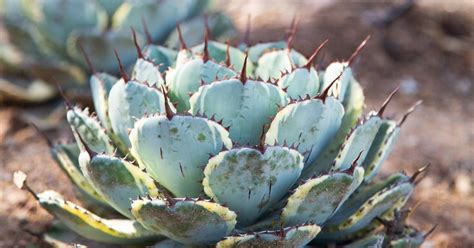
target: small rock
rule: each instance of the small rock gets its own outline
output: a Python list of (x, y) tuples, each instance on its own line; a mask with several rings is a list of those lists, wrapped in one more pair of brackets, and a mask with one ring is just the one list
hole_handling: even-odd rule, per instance
[(400, 92), (407, 95), (413, 95), (418, 93), (419, 91), (419, 83), (413, 78), (406, 78), (402, 80), (400, 84)]
[(454, 184), (456, 192), (463, 195), (467, 195), (470, 194), (471, 190), (471, 180), (469, 176), (465, 174), (459, 174), (457, 175), (456, 175)]

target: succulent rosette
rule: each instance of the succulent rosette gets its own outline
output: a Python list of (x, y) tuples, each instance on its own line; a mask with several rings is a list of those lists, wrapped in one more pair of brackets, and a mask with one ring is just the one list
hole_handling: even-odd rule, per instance
[[(180, 50), (172, 51), (158, 45), (148, 44), (142, 48), (135, 35), (135, 44), (138, 56), (131, 74), (121, 67), (121, 78), (116, 78), (92, 66), (99, 63), (91, 59), (92, 74), (90, 81), (96, 113), (68, 104), (67, 116), (77, 144), (57, 144), (52, 146), (53, 155), (95, 212), (121, 215), (119, 219), (107, 219), (64, 199), (55, 192), (33, 193), (41, 205), (72, 231), (94, 241), (119, 244), (153, 244), (157, 247), (215, 246), (220, 247), (302, 247), (306, 245), (324, 246), (335, 244), (350, 247), (418, 247), (427, 235), (405, 224), (405, 206), (423, 169), (412, 176), (397, 173), (382, 179), (376, 177), (399, 135), (400, 129), (413, 107), (398, 122), (382, 115), (395, 90), (379, 109), (363, 117), (364, 99), (363, 90), (352, 74), (351, 65), (368, 40), (363, 42), (347, 61), (331, 63), (324, 71), (313, 68), (313, 61), (326, 42), (319, 46), (309, 59), (291, 47), (292, 34), (288, 42), (282, 41), (235, 47), (206, 38), (203, 44), (188, 47), (180, 33)], [(17, 184), (30, 190), (21, 174), (17, 174)]]

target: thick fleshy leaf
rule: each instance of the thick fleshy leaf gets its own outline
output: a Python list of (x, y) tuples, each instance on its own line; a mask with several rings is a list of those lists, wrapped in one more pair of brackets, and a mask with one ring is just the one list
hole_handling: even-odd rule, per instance
[(320, 227), (316, 225), (304, 225), (298, 226), (289, 227), (279, 231), (270, 231), (251, 234), (247, 234), (239, 236), (234, 236), (228, 237), (224, 240), (217, 243), (217, 248), (252, 247), (273, 247), (277, 248), (298, 247), (303, 247), (311, 241), (320, 231)]
[(50, 213), (55, 216), (66, 225), (70, 229), (84, 237), (95, 241), (118, 244), (126, 244), (143, 243), (149, 241), (162, 239), (156, 232), (151, 232), (143, 228), (138, 222), (131, 220), (108, 219), (104, 219), (94, 214), (83, 208), (65, 200), (56, 192), (52, 191), (47, 191), (37, 195), (40, 205)]
[(257, 145), (263, 130), (264, 125), (270, 123), (270, 117), (274, 116), (277, 112), (279, 107), (284, 106), (288, 103), (287, 95), (280, 89), (272, 84), (257, 81), (249, 80), (242, 82), (238, 79), (233, 79), (216, 82), (210, 85), (205, 85), (200, 87), (198, 92), (193, 95), (190, 100), (191, 107), (190, 112), (195, 115), (198, 114), (203, 114), (207, 116), (213, 116), (218, 120), (222, 120), (223, 126), (229, 127), (230, 138), (235, 142), (242, 144)]
[(132, 213), (139, 222), (148, 229), (158, 232), (172, 239), (185, 244), (200, 245), (211, 244), (216, 242), (229, 234), (234, 229), (236, 222), (236, 214), (228, 209), (218, 204), (206, 201), (182, 200), (178, 200), (170, 205), (162, 200), (157, 199), (153, 200), (137, 200), (132, 203)]
[(225, 204), (231, 209), (238, 213), (238, 226), (245, 226), (250, 224), (263, 214), (270, 207), (283, 197), (286, 193), (297, 180), (303, 167), (302, 155), (294, 150), (282, 147), (268, 147), (263, 153), (258, 150), (247, 148), (238, 148), (223, 152), (210, 159), (204, 171), (205, 177), (203, 181), (204, 189), (205, 193), (210, 197), (220, 203)]
[(258, 43), (248, 48), (248, 59), (254, 63), (257, 63), (260, 57), (265, 53), (274, 50), (282, 50), (286, 48), (287, 48), (287, 42), (285, 41), (280, 41), (276, 42)]
[(140, 165), (146, 168), (148, 173), (158, 182), (178, 197), (197, 197), (203, 193), (203, 189), (201, 182), (204, 176), (202, 167), (206, 165), (210, 156), (218, 154), (223, 147), (229, 148), (233, 147), (231, 141), (228, 137), (228, 132), (220, 125), (212, 121), (199, 117), (183, 116), (175, 115), (170, 120), (165, 116), (152, 117), (143, 119), (137, 122), (130, 135), (130, 139), (132, 144), (131, 152), (138, 161)]
[(109, 131), (111, 130), (111, 126), (110, 121), (108, 114), (108, 99), (109, 93), (112, 87), (118, 80), (117, 78), (113, 76), (106, 73), (94, 73), (90, 78), (90, 84), (91, 92), (96, 113), (102, 125)]
[(134, 165), (124, 160), (107, 155), (93, 155), (89, 160), (82, 158), (85, 154), (81, 154), (81, 168), (85, 175), (90, 181), (94, 187), (107, 202), (120, 213), (129, 218), (134, 218), (130, 211), (132, 200), (146, 196), (157, 197), (159, 192), (153, 179)]
[(136, 121), (147, 115), (165, 113), (164, 95), (158, 90), (143, 83), (132, 80), (133, 81), (124, 82), (124, 80), (119, 80), (112, 88), (110, 92), (108, 101), (109, 109), (109, 115), (114, 133), (129, 147), (131, 146), (129, 138), (129, 129), (133, 128)]
[(350, 133), (341, 147), (332, 167), (333, 171), (341, 170), (345, 170), (349, 168), (356, 159), (361, 162), (363, 161), (368, 153), (374, 139), (378, 131), (382, 121), (379, 116), (371, 116), (362, 124), (355, 127)]
[(199, 87), (203, 84), (210, 84), (215, 81), (232, 78), (237, 75), (237, 73), (223, 65), (214, 62), (210, 60), (205, 62), (201, 59), (197, 58), (189, 61), (178, 67), (167, 72), (166, 81), (169, 88), (171, 101), (178, 102), (177, 109), (180, 113), (189, 110), (190, 106), (189, 101), (190, 97), (189, 95), (198, 91)]
[(344, 113), (343, 105), (337, 100), (332, 97), (327, 97), (324, 102), (320, 99), (315, 99), (307, 100), (291, 104), (280, 110), (272, 122), (266, 134), (265, 142), (270, 145), (281, 144), (295, 145), (300, 153), (305, 154), (305, 166), (313, 163), (315, 159), (330, 142), (335, 136), (340, 126)]
[(277, 79), (281, 77), (282, 73), (292, 71), (293, 68), (302, 66), (308, 61), (304, 56), (293, 50), (289, 51), (290, 50), (286, 49), (282, 50), (273, 51), (265, 53), (258, 59), (257, 66), (255, 71), (255, 75), (261, 78), (266, 81), (272, 79)]
[(281, 89), (285, 89), (289, 97), (293, 100), (297, 100), (302, 99), (308, 96), (312, 97), (316, 96), (319, 91), (319, 79), (317, 71), (313, 68), (308, 69), (306, 68), (297, 68), (289, 73), (285, 74), (276, 82)]
[[(226, 44), (214, 41), (209, 41), (208, 44), (209, 57), (216, 61), (218, 63), (222, 63), (226, 62), (227, 54), (227, 46)], [(242, 69), (245, 59), (245, 53), (235, 47), (229, 46), (228, 52), (230, 61), (230, 64), (233, 69), (240, 72)], [(203, 55), (204, 44), (201, 44), (191, 48), (192, 52), (201, 56)], [(254, 64), (247, 60), (246, 71), (247, 75), (252, 75), (254, 68)]]
[(159, 66), (160, 73), (164, 73), (169, 67), (174, 67), (177, 56), (177, 51), (174, 50), (163, 46), (148, 44), (143, 49), (143, 54), (146, 58), (154, 63)]
[(363, 180), (364, 171), (361, 167), (357, 167), (352, 176), (345, 173), (336, 173), (311, 179), (298, 187), (293, 194), (289, 197), (288, 201), (281, 214), (282, 222), (289, 226), (301, 224), (307, 222), (315, 223), (319, 225), (324, 224), (326, 220), (330, 218), (344, 202), (357, 188), (361, 184)]
[(78, 143), (81, 150), (85, 150), (82, 141), (86, 143), (89, 148), (95, 152), (100, 153), (104, 152), (109, 154), (113, 153), (115, 148), (113, 147), (110, 139), (105, 132), (105, 129), (102, 128), (97, 120), (89, 116), (88, 108), (82, 111), (79, 108), (75, 107), (68, 110), (67, 115), (67, 119), (70, 125), (77, 143)]
[(338, 223), (348, 218), (352, 215), (367, 201), (377, 193), (386, 190), (395, 185), (404, 181), (408, 180), (408, 178), (405, 174), (401, 173), (396, 173), (387, 178), (383, 180), (360, 186), (350, 197), (339, 209), (336, 213), (328, 222), (328, 224)]
[(147, 59), (148, 58), (139, 58), (136, 62), (133, 69), (132, 75), (132, 79), (142, 83), (144, 83), (150, 86), (154, 86), (158, 89), (163, 83), (164, 85), (164, 80), (161, 74), (160, 70), (160, 66), (152, 61)]
[(356, 212), (340, 222), (334, 224), (334, 221), (330, 224), (325, 225), (322, 233), (317, 237), (325, 240), (338, 240), (350, 234), (356, 233), (369, 225), (376, 218), (403, 206), (413, 191), (413, 185), (409, 182), (402, 182), (380, 192), (369, 198)]
[(353, 79), (350, 84), (343, 103), (345, 112), (342, 121), (341, 125), (336, 135), (315, 160), (313, 163), (306, 167), (302, 174), (302, 179), (307, 179), (313, 176), (329, 172), (333, 162), (337, 155), (341, 145), (343, 144), (352, 127), (355, 126), (363, 111), (364, 105), (364, 95), (360, 84)]
[(394, 144), (398, 137), (400, 130), (395, 121), (388, 120), (384, 120), (381, 125), (376, 136), (364, 161), (362, 164), (366, 171), (365, 180), (372, 180), (375, 176), (383, 163), (384, 163), (392, 149)]
[(352, 76), (352, 68), (348, 67), (347, 62), (332, 62), (326, 69), (323, 77), (322, 84), (321, 88), (323, 89), (330, 85), (334, 79), (342, 73), (341, 77), (335, 82), (333, 87), (329, 91), (329, 95), (333, 96), (338, 99), (342, 102), (345, 100), (346, 92), (348, 90)]
[(101, 204), (108, 205), (104, 199), (100, 195), (89, 182), (87, 178), (83, 175), (79, 166), (78, 158), (80, 153), (80, 151), (76, 143), (71, 144), (61, 145), (62, 144), (55, 145), (51, 148), (51, 152), (52, 156), (71, 180), (77, 187), (80, 191), (93, 199)]

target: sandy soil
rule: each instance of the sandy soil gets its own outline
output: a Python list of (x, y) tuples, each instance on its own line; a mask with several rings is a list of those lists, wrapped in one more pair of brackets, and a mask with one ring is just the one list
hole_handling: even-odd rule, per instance
[[(300, 20), (300, 26), (295, 44), (297, 48), (308, 54), (326, 38), (331, 39), (319, 64), (323, 67), (333, 60), (346, 58), (367, 34), (372, 34), (372, 39), (355, 64), (355, 71), (365, 89), (368, 109), (378, 108), (390, 91), (400, 84), (401, 92), (390, 105), (387, 113), (397, 118), (416, 100), (421, 99), (425, 102), (404, 125), (400, 139), (381, 174), (402, 170), (411, 173), (428, 162), (432, 164), (429, 175), (419, 184), (411, 204), (422, 202), (410, 219), (410, 223), (425, 231), (438, 222), (438, 228), (425, 244), (426, 247), (474, 247), (474, 193), (473, 187), (474, 139), (474, 48), (473, 34), (474, 20), (467, 14), (474, 9), (473, 4), (466, 1), (445, 10), (442, 4), (432, 6), (423, 1), (386, 28), (377, 28), (374, 24), (384, 16), (393, 4), (372, 4), (361, 2), (350, 4), (319, 2), (302, 0), (291, 3), (278, 2), (267, 7), (268, 1), (251, 1), (251, 7), (238, 8), (239, 0), (223, 7), (237, 20), (237, 26), (243, 31), (248, 12), (253, 8), (251, 42), (281, 38), (295, 12)], [(33, 120), (30, 115), (25, 116), (24, 111), (38, 112), (38, 108), (28, 108), (2, 107), (0, 111), (0, 239), (0, 247), (24, 247), (30, 244), (43, 245), (38, 237), (51, 221), (51, 217), (35, 203), (30, 196), (14, 187), (11, 182), (12, 171), (20, 169), (29, 174), (30, 185), (37, 191), (53, 188), (74, 200), (72, 189), (66, 177), (50, 158), (46, 142), (31, 128), (26, 125), (24, 119)], [(57, 127), (46, 133), (53, 139), (68, 139), (70, 135), (64, 122), (52, 121)], [(42, 111), (54, 109), (54, 103), (39, 107)], [(45, 129), (51, 126), (41, 124)]]

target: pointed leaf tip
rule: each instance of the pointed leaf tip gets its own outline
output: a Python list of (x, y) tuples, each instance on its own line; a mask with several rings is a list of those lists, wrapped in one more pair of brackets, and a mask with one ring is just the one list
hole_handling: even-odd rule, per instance
[(141, 21), (143, 28), (147, 41), (148, 44), (153, 44), (153, 40), (148, 28), (146, 21), (143, 15), (141, 17)]
[(249, 13), (247, 17), (247, 20), (245, 33), (242, 41), (243, 43), (248, 45), (249, 43), (250, 45), (250, 40), (251, 24), (251, 14)]
[(83, 43), (79, 43), (78, 45), (80, 50), (84, 57), (86, 63), (89, 69), (92, 74), (96, 74), (97, 72), (94, 67), (90, 58), (86, 52), (82, 44)]
[(371, 36), (369, 34), (361, 43), (356, 49), (347, 61), (348, 66), (352, 65), (353, 62), (357, 56), (366, 45)]
[(422, 104), (422, 102), (424, 101), (420, 100), (416, 102), (413, 106), (408, 109), (401, 119), (398, 124), (398, 126), (401, 126), (406, 120), (409, 115), (415, 111), (418, 106)]
[(240, 76), (240, 80), (244, 85), (247, 80), (248, 80), (246, 71), (247, 69), (247, 63), (248, 57), (248, 53), (246, 53), (246, 55), (244, 59), (244, 64), (243, 62), (242, 70)]
[(32, 122), (29, 122), (30, 126), (32, 126), (35, 130), (47, 143), (50, 148), (52, 148), (54, 145), (51, 139), (49, 139), (49, 138), (43, 131), (39, 129), (39, 127)]
[(138, 43), (136, 32), (134, 28), (132, 27), (130, 27), (130, 28), (132, 32), (133, 40), (137, 53), (137, 55), (139, 59), (144, 57), (140, 47)]
[(178, 32), (178, 36), (180, 43), (180, 49), (182, 50), (186, 50), (187, 48), (186, 44), (183, 37), (180, 26), (179, 22), (176, 26)]
[(209, 18), (207, 13), (205, 13), (203, 14), (204, 20), (205, 31), (209, 37), (210, 38), (212, 39), (212, 34), (211, 30), (209, 26), (209, 20), (208, 20)]
[(400, 86), (397, 87), (397, 88), (392, 91), (383, 103), (381, 107), (377, 113), (377, 117), (378, 115), (381, 119), (383, 116), (383, 114), (387, 106), (393, 97), (395, 95), (399, 92)]
[(292, 22), (290, 28), (290, 32), (287, 41), (287, 46), (288, 50), (291, 50), (293, 44), (297, 29), (298, 23), (298, 19), (297, 21), (296, 15), (295, 15), (292, 20)]
[(65, 93), (59, 83), (56, 82), (58, 90), (59, 93), (65, 104), (67, 109), (69, 110), (73, 109), (72, 103), (70, 101), (67, 97)]
[(121, 76), (125, 82), (126, 84), (129, 80), (128, 76), (125, 71), (122, 63), (118, 53), (116, 49), (114, 47), (114, 53), (116, 57), (119, 67), (119, 69)]
[(209, 33), (206, 27), (204, 35), (204, 41), (203, 58), (202, 58), (205, 64), (209, 59), (209, 54), (208, 45), (209, 37)]
[(340, 74), (323, 90), (320, 94), (318, 94), (315, 98), (321, 99), (323, 102), (324, 103), (329, 93), (330, 88), (338, 81), (343, 74), (345, 70), (348, 67), (344, 67)]
[(431, 163), (429, 163), (419, 169), (411, 176), (409, 180), (410, 182), (411, 183), (416, 184), (420, 181), (416, 181), (416, 180), (420, 175), (428, 170), (431, 165)]
[(319, 53), (322, 48), (328, 43), (329, 39), (327, 39), (317, 47), (313, 54), (312, 54), (308, 60), (308, 62), (303, 66), (309, 70), (310, 70), (313, 64), (315, 59)]
[(76, 132), (77, 135), (86, 152), (88, 153), (91, 158), (92, 158), (98, 155), (98, 153), (97, 153), (91, 149), (82, 137), (79, 132)]
[(166, 89), (162, 83), (161, 88), (162, 92), (164, 96), (165, 113), (168, 120), (171, 120), (173, 118), (174, 114), (171, 108), (168, 98), (168, 93)]
[(438, 223), (436, 224), (427, 232), (423, 235), (424, 240), (425, 239), (429, 237), (436, 229), (438, 227)]
[(226, 54), (225, 63), (227, 67), (230, 67), (231, 66), (230, 51), (230, 41), (231, 40), (227, 39), (226, 44)]

